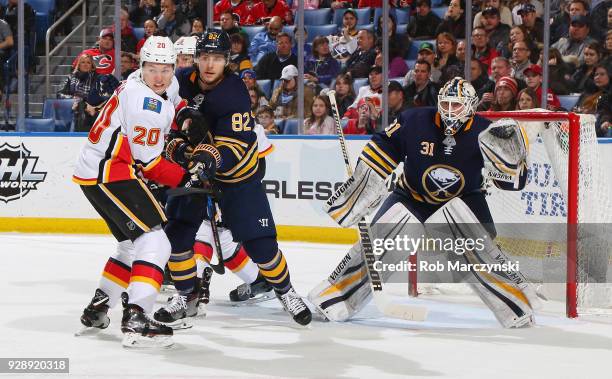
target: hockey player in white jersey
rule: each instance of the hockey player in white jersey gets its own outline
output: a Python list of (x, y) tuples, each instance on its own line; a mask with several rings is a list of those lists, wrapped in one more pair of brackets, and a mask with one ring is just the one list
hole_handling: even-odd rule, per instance
[(197, 37), (193, 36), (183, 36), (178, 39), (174, 44), (175, 51), (177, 55), (176, 69), (187, 67), (192, 67), (194, 63), (194, 57), (196, 49)]
[(163, 269), (170, 255), (170, 244), (160, 225), (166, 220), (164, 212), (140, 177), (171, 187), (201, 185), (199, 175), (205, 169), (219, 163), (213, 149), (194, 149), (194, 165), (188, 170), (162, 157), (165, 140), (175, 114), (175, 106), (180, 100), (174, 72), (176, 57), (172, 41), (166, 37), (152, 36), (146, 42), (141, 51), (140, 69), (118, 88), (102, 110), (89, 133), (88, 140), (80, 153), (72, 180), (79, 184), (88, 200), (105, 221), (118, 243), (117, 251), (106, 263), (99, 286), (91, 302), (84, 311), (80, 321), (87, 327), (103, 329), (109, 325), (108, 310), (122, 298), (124, 307), (121, 325), (124, 346), (133, 347), (168, 346), (172, 344), (172, 329), (149, 318), (163, 278)]

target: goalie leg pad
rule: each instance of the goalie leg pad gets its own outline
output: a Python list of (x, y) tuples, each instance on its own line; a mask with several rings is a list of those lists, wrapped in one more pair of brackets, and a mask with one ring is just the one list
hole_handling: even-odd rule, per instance
[[(443, 206), (426, 221), (425, 226), (429, 237), (434, 236), (441, 239), (451, 238), (455, 240), (469, 240), (480, 241), (477, 248), (455, 249), (456, 255), (448, 254), (449, 260), (458, 260), (472, 268), (480, 265), (480, 269), (471, 269), (463, 279), (467, 282), (483, 301), (493, 312), (500, 323), (507, 328), (529, 325), (534, 323), (533, 308), (540, 304), (534, 288), (520, 272), (511, 268), (510, 261), (507, 256), (492, 239), (490, 235), (471, 210), (461, 198), (454, 198)], [(491, 267), (507, 267), (507, 270), (489, 269), (484, 265), (500, 265)]]

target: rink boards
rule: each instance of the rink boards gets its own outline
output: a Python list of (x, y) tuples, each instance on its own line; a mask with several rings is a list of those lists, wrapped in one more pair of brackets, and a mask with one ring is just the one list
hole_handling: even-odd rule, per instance
[[(87, 137), (84, 133), (17, 134), (0, 134), (0, 231), (76, 233), (108, 233), (107, 229), (71, 178), (77, 156)], [(324, 201), (346, 177), (346, 171), (337, 139), (332, 136), (276, 136), (272, 138), (275, 149), (267, 158), (267, 169), (264, 183), (281, 239), (320, 242), (350, 243), (356, 239), (356, 231), (337, 228), (328, 216), (321, 210)], [(563, 212), (552, 212), (548, 202), (559, 201), (559, 187), (555, 180), (551, 180), (550, 165), (535, 158), (530, 164), (530, 174), (528, 184), (524, 191), (513, 194), (518, 212), (525, 214), (527, 222), (542, 223), (561, 220), (564, 216)], [(353, 137), (348, 140), (349, 155), (354, 162), (368, 138)], [(609, 162), (612, 158), (612, 141), (603, 139), (598, 146), (602, 162)], [(492, 213), (502, 215), (505, 210), (500, 208), (495, 201), (489, 201)], [(537, 142), (531, 148), (544, 149)]]

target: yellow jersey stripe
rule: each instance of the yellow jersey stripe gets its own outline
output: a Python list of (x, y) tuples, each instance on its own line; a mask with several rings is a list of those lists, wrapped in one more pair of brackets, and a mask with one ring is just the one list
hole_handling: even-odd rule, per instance
[(368, 146), (378, 153), (378, 155), (385, 159), (387, 162), (395, 168), (398, 164), (395, 160), (394, 160), (381, 149), (377, 144), (372, 141), (371, 141), (366, 145)]

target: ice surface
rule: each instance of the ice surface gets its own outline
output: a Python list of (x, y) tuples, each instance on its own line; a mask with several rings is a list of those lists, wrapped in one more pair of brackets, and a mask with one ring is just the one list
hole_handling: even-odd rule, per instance
[[(232, 307), (214, 302), (226, 299), (229, 291), (240, 283), (234, 275), (214, 276), (211, 288), (212, 298), (206, 318), (194, 320), (195, 328), (176, 332), (174, 347), (167, 350), (137, 351), (121, 348), (120, 312), (118, 308), (111, 311), (111, 326), (96, 336), (74, 337), (82, 310), (92, 296), (107, 255), (115, 249), (115, 241), (106, 236), (0, 234), (0, 300), (0, 357), (70, 357), (70, 374), (74, 377), (147, 377), (170, 378), (221, 377), (352, 377), (376, 378), (399, 377), (500, 378), (593, 378), (612, 377), (610, 362), (612, 355), (612, 321), (605, 317), (575, 320), (564, 319), (562, 304), (545, 304), (545, 312), (538, 314), (538, 326), (530, 329), (504, 330), (474, 296), (441, 297), (415, 300), (398, 296), (396, 301), (417, 302), (431, 308), (427, 322), (409, 322), (383, 318), (371, 304), (353, 322), (341, 324), (314, 321), (309, 329), (297, 329), (275, 300), (247, 307)], [(330, 272), (348, 247), (340, 245), (280, 243), (291, 269), (292, 280), (298, 292), (304, 295)]]

